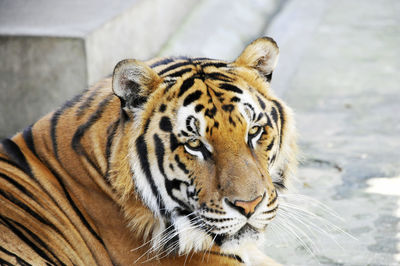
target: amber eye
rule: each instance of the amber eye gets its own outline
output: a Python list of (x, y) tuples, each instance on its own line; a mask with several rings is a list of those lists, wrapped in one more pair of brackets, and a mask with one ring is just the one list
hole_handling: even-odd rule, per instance
[(261, 128), (260, 126), (254, 126), (251, 128), (250, 129), (248, 133), (250, 137), (254, 137), (255, 136), (260, 132)]
[(198, 139), (194, 139), (190, 140), (186, 143), (188, 147), (192, 149), (196, 149), (200, 148), (202, 144), (200, 140)]

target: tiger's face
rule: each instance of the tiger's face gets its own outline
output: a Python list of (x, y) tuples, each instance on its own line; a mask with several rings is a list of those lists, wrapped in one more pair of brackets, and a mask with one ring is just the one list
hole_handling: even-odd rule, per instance
[(290, 117), (290, 110), (270, 92), (269, 82), (277, 60), (278, 48), (271, 39), (261, 38), (249, 45), (235, 62), (231, 63), (207, 59), (165, 59), (151, 63), (153, 70), (142, 63), (130, 60), (124, 61), (115, 68), (113, 85), (114, 91), (121, 99), (127, 116), (133, 120), (129, 155), (136, 191), (144, 202), (160, 220), (160, 228), (152, 234), (156, 236), (154, 243), (164, 249), (174, 249), (181, 253), (208, 249), (214, 243), (229, 252), (242, 248), (248, 243), (261, 240), (268, 223), (274, 218), (278, 207), (277, 190), (283, 187), (294, 162), (292, 155), (294, 144), (293, 127)]

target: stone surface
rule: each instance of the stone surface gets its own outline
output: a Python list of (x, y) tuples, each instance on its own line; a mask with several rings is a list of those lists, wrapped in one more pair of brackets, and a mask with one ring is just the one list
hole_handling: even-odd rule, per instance
[[(282, 211), (269, 232), (271, 239), (265, 250), (284, 265), (399, 265), (400, 189), (399, 185), (400, 173), (400, 79), (397, 72), (400, 68), (400, 2), (388, 0), (381, 1), (331, 0), (293, 0), (287, 2), (266, 32), (275, 38), (281, 48), (280, 61), (274, 75), (272, 87), (295, 109), (303, 160), (295, 186), (297, 193), (312, 197), (320, 202), (298, 196), (288, 196), (282, 205), (292, 204), (317, 214), (317, 218), (300, 210), (294, 211), (290, 217)], [(321, 204), (327, 205), (336, 213), (337, 218)], [(296, 239), (295, 232), (301, 240)]]
[(65, 1), (60, 1), (38, 0), (33, 1), (25, 0), (16, 0), (14, 1), (6, 0), (0, 2), (0, 35), (25, 36), (42, 36), (65, 37), (83, 37), (97, 29), (131, 7), (141, 0), (110, 1), (106, 0), (86, 1), (75, 0)]
[(181, 1), (177, 0), (156, 0), (78, 1), (56, 2), (48, 0), (31, 1), (25, 0), (0, 1), (0, 93), (0, 137), (9, 136), (22, 129), (39, 118), (98, 80), (111, 73), (116, 63), (121, 59), (130, 58), (146, 59), (156, 54), (196, 4), (196, 0)]
[(250, 1), (234, 0), (204, 0), (198, 5), (176, 33), (172, 37), (158, 54), (162, 56), (175, 55), (185, 55), (230, 60), (234, 60), (248, 43), (261, 36), (264, 32), (266, 26), (280, 8), (284, 1), (280, 0), (254, 0)]

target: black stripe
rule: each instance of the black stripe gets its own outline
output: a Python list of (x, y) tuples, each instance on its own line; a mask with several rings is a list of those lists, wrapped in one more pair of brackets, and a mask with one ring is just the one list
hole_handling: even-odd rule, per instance
[(271, 119), (267, 113), (265, 111), (264, 115), (265, 115), (267, 119), (267, 123), (264, 125), (272, 128), (273, 128), (272, 122)]
[(252, 116), (251, 118), (254, 122), (255, 118), (255, 109), (254, 108), (251, 104), (247, 103), (242, 104), (249, 108), (252, 112), (251, 111), (252, 115), (251, 113)]
[(4, 158), (0, 157), (0, 161), (4, 162), (5, 163), (13, 166), (14, 167), (19, 169), (19, 166), (14, 162)]
[(31, 216), (41, 223), (48, 226), (58, 233), (59, 234), (61, 234), (61, 232), (52, 224), (47, 220), (41, 216), (27, 205), (18, 199), (16, 198), (11, 194), (5, 191), (1, 190), (0, 191), (0, 195), (4, 197), (4, 198), (8, 200), (22, 209), (26, 212)]
[(285, 178), (283, 176), (283, 179), (278, 181), (273, 181), (273, 185), (274, 185), (276, 189), (281, 190), (287, 190), (287, 188), (285, 184), (284, 183)]
[[(15, 225), (16, 225), (26, 233), (37, 243), (49, 252), (52, 256), (59, 264), (60, 265), (66, 266), (66, 264), (60, 260), (50, 247), (38, 236), (35, 234), (33, 232), (23, 225), (16, 221), (12, 221)], [(10, 218), (9, 220), (10, 222), (12, 220)]]
[(275, 139), (274, 137), (268, 146), (267, 145), (266, 151), (270, 151), (272, 148), (274, 144)]
[[(22, 231), (12, 224), (12, 220), (8, 218), (1, 215), (0, 214), (0, 219), (6, 226), (9, 229), (24, 242), (30, 247), (41, 257), (45, 260), (51, 263), (56, 264), (46, 253), (46, 252), (29, 239)], [(27, 233), (41, 246), (49, 251), (46, 244), (36, 235), (28, 229), (20, 224), (14, 221), (13, 221), (17, 226)], [(59, 260), (60, 264), (66, 265), (60, 261)]]
[[(275, 212), (278, 208), (278, 205), (276, 206), (272, 209), (265, 211), (262, 212), (262, 214), (267, 214)], [(276, 200), (275, 198), (274, 200)]]
[(282, 144), (282, 137), (283, 129), (285, 125), (285, 121), (283, 108), (281, 104), (276, 100), (272, 100), (273, 103), (277, 106), (279, 113), (280, 121), (281, 125), (280, 130), (280, 148)]
[(220, 80), (227, 82), (232, 82), (233, 80), (232, 78), (227, 76), (224, 74), (216, 72), (211, 72), (213, 73), (206, 73), (205, 75), (207, 79)]
[(270, 82), (271, 81), (273, 72), (271, 72), (271, 73), (264, 76), (265, 77), (267, 82)]
[[(61, 178), (52, 168), (52, 167), (45, 162), (43, 162), (48, 169), (50, 170), (54, 177), (55, 177), (62, 188), (64, 193), (65, 194), (67, 199), (74, 210), (76, 214), (77, 214), (81, 221), (93, 235), (105, 248), (105, 245), (103, 241), (94, 230), (87, 221), (84, 217), (83, 215), (72, 199), (63, 182)], [(51, 194), (48, 193), (37, 180), (31, 173), (31, 177), (36, 181), (43, 191), (47, 192), (47, 193), (56, 205), (62, 210), (64, 209), (62, 207), (58, 205), (57, 201), (55, 201)], [(1, 157), (0, 160), (2, 159)]]
[(190, 173), (189, 172), (189, 170), (187, 170), (186, 165), (180, 161), (179, 156), (176, 154), (174, 158), (177, 163), (179, 168), (186, 174)]
[[(104, 245), (104, 243), (102, 240), (93, 229), (86, 220), (83, 216), (82, 214), (73, 201), (71, 197), (66, 189), (64, 184), (59, 176), (47, 165), (47, 167), (52, 173), (56, 178), (61, 186), (68, 200), (75, 211), (80, 218), (82, 222), (95, 237)], [(38, 183), (41, 188), (45, 191), (42, 187), (41, 185), (33, 175), (29, 167), (29, 171), (26, 173), (30, 175), (31, 179), (32, 178)], [(12, 164), (12, 163), (5, 159), (1, 158), (0, 159), (1, 160), (7, 162), (20, 169), (19, 165)], [(52, 198), (56, 205), (58, 206), (57, 202)], [(62, 209), (60, 206), (58, 208)], [(23, 159), (25, 159), (24, 156)]]
[(24, 155), (17, 144), (11, 140), (9, 139), (4, 139), (1, 143), (8, 157), (16, 164), (18, 168), (22, 170), (26, 173), (31, 176), (33, 176), (32, 173), (31, 169)]
[(194, 69), (190, 68), (186, 68), (179, 71), (175, 72), (174, 72), (170, 74), (167, 75), (167, 77), (179, 77), (186, 73), (190, 72)]
[(268, 208), (269, 207), (275, 203), (277, 201), (278, 197), (277, 195), (276, 197), (274, 197), (271, 201), (267, 203)]
[(63, 112), (63, 110), (62, 109), (58, 109), (53, 115), (50, 122), (50, 134), (52, 141), (53, 151), (55, 156), (57, 160), (59, 160), (58, 153), (58, 145), (56, 135), (56, 130), (59, 118)]
[(200, 90), (196, 90), (196, 91), (188, 95), (185, 99), (183, 105), (186, 106), (197, 100), (201, 97), (202, 93)]
[(215, 114), (216, 116), (217, 110), (217, 109), (215, 105), (212, 105), (214, 106), (210, 109), (206, 109), (205, 114), (205, 116), (207, 116), (211, 118), (211, 119), (214, 118)]
[(175, 135), (172, 132), (170, 135), (170, 148), (172, 152), (177, 148), (180, 144), (177, 139)]
[(189, 78), (185, 80), (182, 84), (180, 88), (180, 90), (178, 96), (179, 97), (183, 94), (190, 88), (194, 85), (194, 78)]
[(207, 62), (211, 60), (214, 60), (207, 57), (195, 57), (190, 59), (193, 61), (198, 61), (202, 62), (203, 61), (207, 61)]
[(29, 191), (23, 186), (16, 181), (10, 177), (2, 173), (0, 173), (0, 177), (2, 178), (11, 184), (16, 188), (22, 193), (26, 195), (32, 199), (32, 200), (36, 200), (36, 197)]
[(240, 256), (233, 254), (220, 253), (215, 251), (209, 251), (210, 254), (217, 255), (230, 258), (234, 259), (241, 263), (245, 263), (244, 262), (241, 258)]
[(107, 183), (109, 183), (109, 179), (107, 178), (109, 174), (110, 166), (111, 147), (112, 146), (116, 131), (117, 131), (118, 125), (120, 123), (120, 119), (118, 119), (108, 127), (107, 132), (108, 133), (107, 138), (105, 153), (106, 159), (107, 161), (106, 178)]
[(148, 153), (146, 143), (144, 137), (144, 135), (142, 135), (137, 138), (136, 143), (137, 154), (139, 155), (139, 159), (141, 166), (142, 169), (151, 188), (153, 195), (155, 198), (159, 207), (160, 213), (164, 214), (165, 216), (165, 206), (160, 194), (154, 182), (150, 169), (150, 164), (148, 160)]
[(277, 123), (278, 119), (278, 116), (277, 111), (275, 107), (272, 107), (271, 114), (272, 117), (275, 123)]
[(163, 175), (165, 179), (167, 179), (164, 168), (163, 164), (164, 160), (164, 156), (165, 152), (164, 146), (161, 140), (156, 133), (153, 137), (155, 144), (155, 151), (157, 159), (158, 166), (162, 175)]
[(217, 67), (215, 68), (226, 67), (227, 65), (227, 63), (221, 62), (205, 62), (207, 63), (202, 63), (201, 65), (203, 68), (211, 66)]
[[(61, 179), (48, 165), (46, 165), (47, 167), (57, 179), (63, 189), (63, 190), (67, 197), (71, 205), (75, 211), (81, 219), (81, 220), (89, 229), (102, 244), (104, 245), (103, 241), (100, 238), (94, 231), (83, 217), (79, 210), (75, 204), (72, 200)], [(62, 209), (62, 207), (58, 205), (57, 201), (55, 201), (51, 194), (48, 193), (42, 186), (31, 172), (28, 172), (29, 176), (41, 187), (42, 191), (45, 191), (57, 206), (61, 209)], [(3, 158), (0, 158), (0, 160), (10, 164), (17, 168), (20, 168), (16, 165), (9, 161)], [(57, 233), (61, 234), (57, 229), (53, 227), (53, 229), (58, 232)]]
[(5, 266), (12, 266), (14, 265), (0, 258), (0, 265)]
[(270, 161), (271, 165), (275, 160), (276, 158), (276, 154), (274, 154), (271, 159)]
[(241, 94), (242, 92), (242, 90), (235, 86), (227, 83), (224, 83), (220, 85), (220, 88), (227, 91), (230, 91)]
[(222, 108), (224, 111), (231, 112), (234, 110), (234, 105), (230, 104), (224, 104), (226, 105), (222, 105)]
[(151, 120), (151, 118), (149, 118), (145, 121), (144, 125), (143, 134), (146, 134), (148, 130)]
[(80, 117), (84, 114), (84, 112), (92, 103), (96, 96), (98, 92), (97, 88), (95, 88), (80, 106), (77, 108), (76, 113), (77, 116)]
[(171, 132), (172, 130), (172, 126), (170, 118), (166, 116), (163, 116), (160, 121), (159, 124), (160, 129), (166, 132)]
[(160, 65), (165, 65), (175, 61), (175, 59), (173, 58), (166, 58), (162, 60), (156, 62), (149, 66), (152, 68), (156, 67)]
[[(105, 247), (105, 245), (103, 241), (93, 228), (90, 225), (83, 215), (82, 213), (77, 206), (74, 201), (73, 201), (71, 196), (66, 188), (64, 183), (60, 176), (52, 169), (48, 166), (49, 169), (56, 178), (58, 182), (62, 188), (65, 195), (68, 201), (72, 207), (76, 214), (77, 214), (81, 221), (93, 236)], [(60, 209), (62, 209), (61, 206)]]
[(258, 114), (257, 118), (255, 122), (257, 122), (261, 119), (263, 118), (264, 114), (265, 113), (259, 113), (259, 116)]
[[(182, 207), (185, 209), (189, 209), (189, 206), (184, 202), (175, 197), (172, 192), (172, 189), (180, 190), (181, 186), (181, 184), (186, 182), (184, 182), (176, 179), (170, 180), (168, 178), (165, 173), (163, 162), (164, 164), (164, 161), (165, 149), (161, 139), (159, 138), (157, 134), (154, 134), (153, 139), (154, 139), (155, 147), (155, 151), (157, 159), (158, 166), (162, 175), (163, 175), (165, 183), (165, 187), (170, 197), (175, 201)], [(187, 186), (189, 185), (188, 183)]]
[(86, 151), (80, 142), (85, 133), (89, 130), (92, 125), (100, 119), (107, 106), (109, 102), (114, 96), (110, 94), (109, 96), (104, 99), (103, 100), (99, 105), (97, 109), (89, 118), (85, 123), (79, 126), (77, 130), (76, 130), (71, 142), (71, 146), (74, 151), (78, 154), (85, 157), (95, 170), (97, 170), (101, 175), (99, 168), (89, 157)]
[(233, 102), (240, 102), (240, 98), (239, 98), (235, 96), (233, 97), (232, 97), (230, 101)]
[(50, 122), (50, 134), (52, 141), (54, 154), (57, 160), (59, 160), (58, 151), (58, 147), (56, 131), (59, 119), (61, 117), (65, 110), (72, 107), (78, 102), (79, 102), (82, 96), (82, 94), (78, 94), (80, 95), (77, 95), (71, 100), (67, 102), (59, 109), (52, 115)]
[(257, 95), (257, 98), (260, 105), (262, 109), (265, 109), (266, 105), (264, 101)]
[(166, 73), (174, 69), (178, 68), (182, 66), (190, 65), (193, 63), (189, 61), (183, 61), (185, 62), (180, 62), (172, 65), (160, 71), (158, 74), (161, 76), (165, 73)]
[[(9, 256), (10, 256), (14, 257), (19, 265), (26, 266), (32, 265), (30, 264), (15, 254), (7, 250), (0, 246), (0, 251), (8, 255)], [(4, 264), (0, 264), (1, 265), (2, 265)]]
[(195, 110), (196, 113), (200, 112), (204, 107), (205, 106), (201, 104), (197, 104), (199, 105), (196, 105)]
[(36, 152), (33, 138), (32, 129), (33, 125), (31, 125), (23, 131), (23, 137), (25, 142), (27, 146), (36, 157), (38, 157), (37, 153)]

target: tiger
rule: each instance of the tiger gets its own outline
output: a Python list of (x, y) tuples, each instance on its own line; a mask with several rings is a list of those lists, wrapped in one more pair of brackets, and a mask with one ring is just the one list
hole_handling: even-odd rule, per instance
[(279, 204), (278, 193), (283, 193), (297, 166), (296, 130), (291, 109), (271, 91), (270, 83), (279, 55), (279, 48), (271, 37), (261, 37), (250, 43), (233, 62), (206, 58), (186, 57), (160, 57), (143, 62), (135, 59), (123, 59), (115, 67), (111, 76), (95, 84), (14, 136), (1, 140), (0, 148), (0, 265), (185, 265), (279, 265), (261, 251), (266, 229), (277, 213)]

